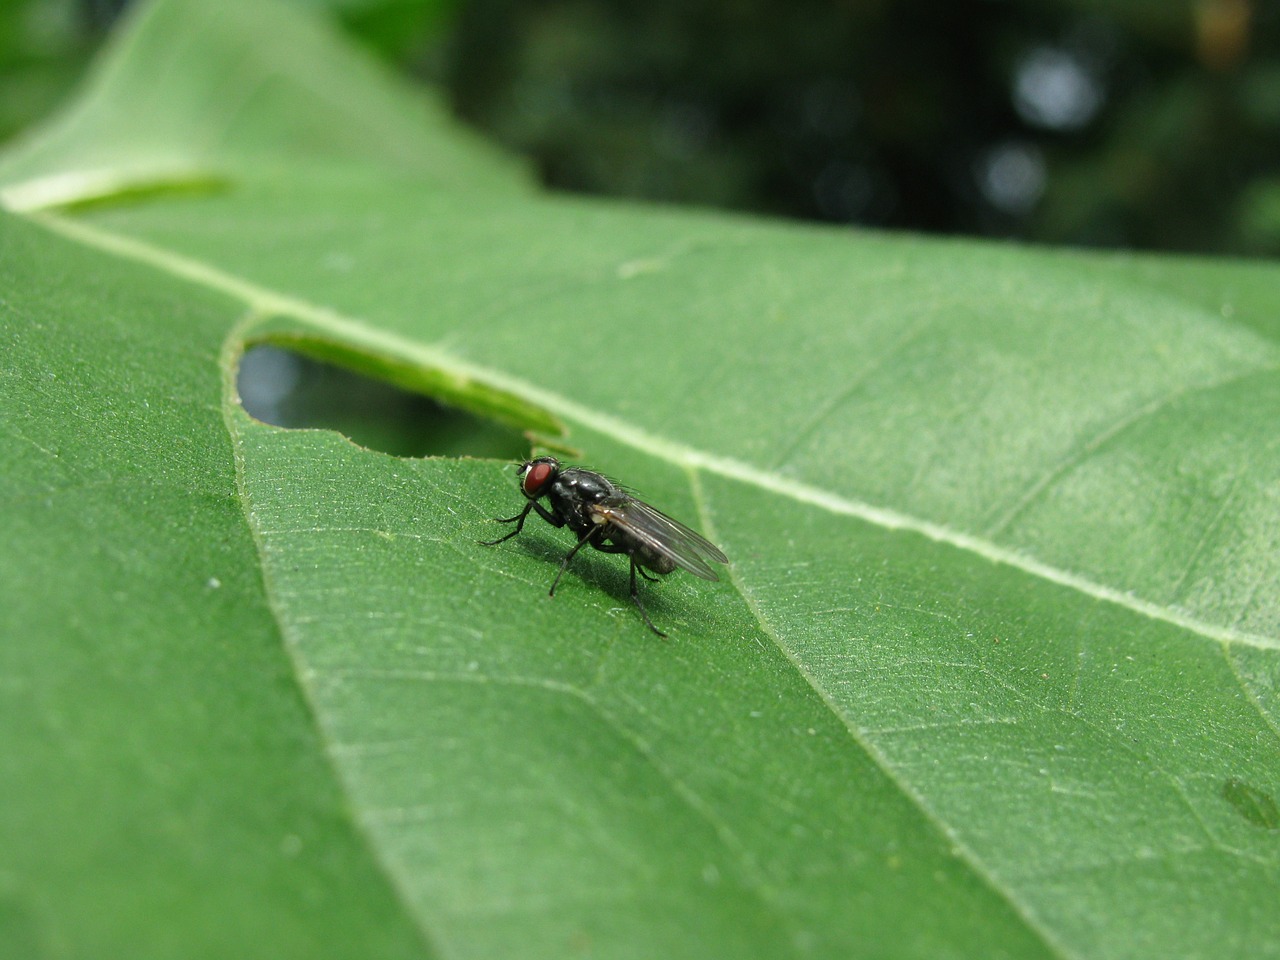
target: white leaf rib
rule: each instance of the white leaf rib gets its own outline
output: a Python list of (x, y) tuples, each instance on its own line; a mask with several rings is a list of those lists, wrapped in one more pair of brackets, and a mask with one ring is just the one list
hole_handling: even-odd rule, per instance
[(509, 374), (472, 364), (436, 347), (370, 327), (340, 313), (266, 288), (192, 258), (50, 212), (33, 212), (25, 215), (53, 232), (96, 249), (151, 266), (162, 271), (243, 301), (254, 314), (288, 316), (304, 321), (318, 332), (328, 332), (348, 343), (385, 352), (449, 374), (459, 379), (506, 391), (567, 420), (576, 421), (629, 446), (688, 469), (698, 470), (737, 481), (837, 515), (853, 517), (883, 529), (912, 532), (1095, 599), (1192, 632), (1225, 646), (1237, 645), (1270, 650), (1280, 649), (1280, 638), (1246, 631), (1207, 621), (1179, 609), (1158, 604), (1053, 565), (986, 539), (889, 508), (881, 507), (789, 478), (730, 457), (721, 456), (660, 437), (622, 419), (586, 407), (566, 397)]

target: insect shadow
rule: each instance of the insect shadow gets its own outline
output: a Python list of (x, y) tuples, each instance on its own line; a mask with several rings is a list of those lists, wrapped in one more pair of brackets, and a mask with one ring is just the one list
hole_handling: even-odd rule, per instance
[[(584, 553), (573, 561), (571, 572), (567, 570), (556, 593), (563, 589), (563, 581), (570, 578), (598, 587), (622, 604), (631, 602), (627, 574), (605, 559)], [(539, 535), (527, 536), (517, 538), (517, 544), (528, 556), (547, 563), (553, 567), (559, 567), (564, 559), (565, 549), (563, 544)], [(646, 605), (652, 605), (658, 613), (663, 613), (667, 602), (654, 590), (646, 600)], [(667, 636), (655, 629), (659, 636)]]

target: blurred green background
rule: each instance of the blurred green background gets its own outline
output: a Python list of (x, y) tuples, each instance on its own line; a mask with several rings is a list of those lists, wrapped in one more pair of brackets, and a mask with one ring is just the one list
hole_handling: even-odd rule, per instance
[[(547, 185), (558, 189), (713, 206), (873, 227), (1012, 238), (1048, 243), (1254, 255), (1280, 254), (1280, 2), (1253, 0), (479, 0), (304, 0), (331, 13), (376, 55), (413, 77), (444, 87), (459, 117), (531, 161)], [(47, 113), (69, 89), (125, 4), (117, 0), (0, 0), (0, 138), (8, 139)]]

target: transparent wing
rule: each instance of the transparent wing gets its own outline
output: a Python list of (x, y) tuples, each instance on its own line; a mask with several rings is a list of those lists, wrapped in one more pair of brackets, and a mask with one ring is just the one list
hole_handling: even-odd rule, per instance
[(661, 555), (665, 556), (687, 571), (708, 580), (719, 580), (718, 576), (706, 560), (727, 564), (728, 558), (720, 549), (699, 534), (641, 500), (624, 496), (607, 500), (591, 505), (591, 511)]

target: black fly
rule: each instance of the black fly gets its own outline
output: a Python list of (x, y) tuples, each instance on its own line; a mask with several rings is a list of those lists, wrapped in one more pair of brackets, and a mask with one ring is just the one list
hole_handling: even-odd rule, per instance
[[(495, 522), (516, 523), (515, 529), (494, 541), (481, 541), (485, 545), (496, 545), (518, 534), (531, 510), (556, 527), (568, 527), (579, 539), (564, 559), (550, 589), (551, 597), (573, 557), (587, 543), (600, 552), (628, 554), (630, 561), (630, 594), (648, 627), (661, 638), (667, 636), (655, 627), (645, 611), (636, 587), (636, 571), (649, 580), (657, 580), (644, 571), (667, 575), (678, 567), (707, 580), (720, 579), (707, 562), (728, 563), (724, 553), (705, 538), (628, 493), (599, 473), (577, 468), (562, 468), (557, 458), (546, 456), (523, 462), (518, 470), (521, 492), (529, 499), (522, 512), (510, 518), (499, 518)], [(539, 501), (546, 497), (549, 507)]]

